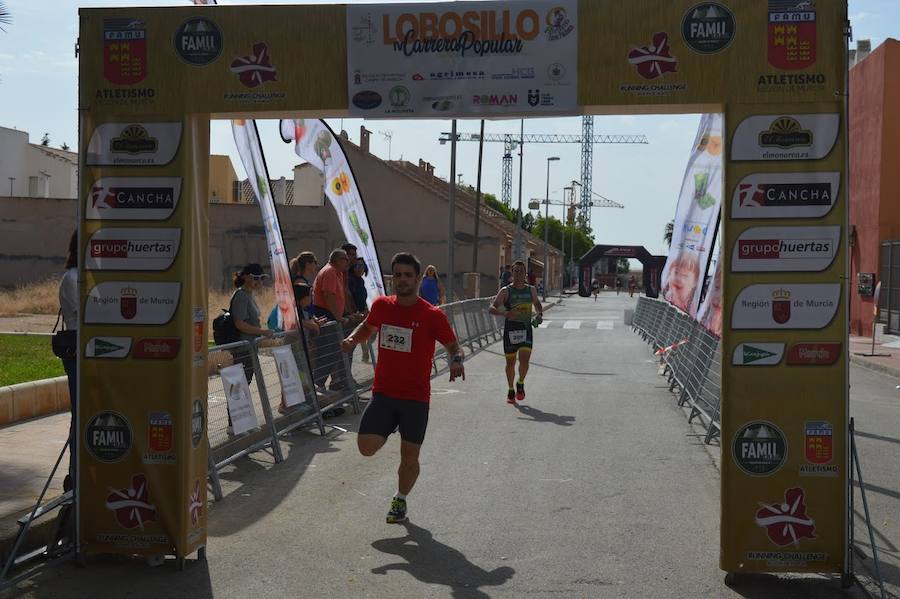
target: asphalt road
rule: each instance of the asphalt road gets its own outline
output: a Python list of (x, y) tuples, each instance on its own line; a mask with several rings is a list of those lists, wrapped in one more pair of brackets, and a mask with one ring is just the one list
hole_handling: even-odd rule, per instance
[[(505, 404), (506, 382), (498, 343), (468, 360), (466, 381), (435, 380), (429, 431), (422, 452), (422, 475), (409, 499), (410, 525), (387, 525), (383, 518), (395, 489), (399, 442), (393, 437), (375, 458), (362, 458), (355, 449), (355, 416), (340, 419), (352, 432), (321, 438), (304, 432), (285, 442), (287, 461), (274, 466), (265, 456), (240, 462), (222, 474), (228, 495), (221, 503), (211, 505), (208, 558), (179, 572), (169, 563), (153, 570), (141, 564), (92, 560), (84, 570), (67, 564), (39, 576), (16, 595), (39, 598), (90, 597), (412, 597), (586, 597), (859, 597), (859, 590), (841, 591), (835, 579), (751, 576), (734, 589), (725, 586), (718, 565), (719, 477), (714, 458), (692, 430), (657, 372), (647, 346), (622, 323), (623, 310), (634, 302), (625, 296), (604, 295), (599, 302), (573, 297), (547, 313), (548, 327), (537, 331), (526, 401), (515, 407)], [(867, 421), (865, 432), (892, 440), (865, 439), (897, 451), (896, 433)], [(890, 472), (871, 469), (872, 484), (884, 484)], [(882, 400), (872, 410), (893, 409), (893, 395)]]

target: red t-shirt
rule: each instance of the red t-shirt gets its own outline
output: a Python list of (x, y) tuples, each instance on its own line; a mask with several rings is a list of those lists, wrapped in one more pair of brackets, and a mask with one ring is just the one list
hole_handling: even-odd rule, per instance
[(368, 325), (378, 330), (378, 350), (373, 392), (383, 394), (392, 398), (430, 403), (430, 382), (436, 340), (446, 346), (457, 340), (445, 313), (418, 296), (415, 305), (405, 306), (398, 304), (396, 296), (383, 296), (375, 299), (365, 320)]

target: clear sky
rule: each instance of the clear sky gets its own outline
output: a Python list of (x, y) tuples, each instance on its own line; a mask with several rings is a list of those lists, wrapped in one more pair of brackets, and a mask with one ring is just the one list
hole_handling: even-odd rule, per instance
[[(4, 0), (14, 20), (0, 35), (0, 125), (27, 131), (35, 144), (48, 131), (53, 146), (77, 146), (77, 61), (73, 53), (78, 27), (77, 9), (82, 7), (187, 5), (188, 0)], [(676, 116), (641, 116), (595, 117), (595, 134), (646, 134), (649, 145), (594, 145), (593, 190), (626, 206), (625, 210), (605, 208), (593, 210), (592, 226), (598, 243), (643, 244), (653, 253), (665, 253), (662, 234), (665, 223), (673, 217), (684, 168), (699, 118), (696, 114)], [(328, 121), (334, 130), (346, 129), (351, 140), (358, 143), (360, 124), (372, 131), (371, 150), (380, 157), (388, 158), (389, 143), (380, 132), (391, 133), (390, 158), (418, 162), (419, 157), (435, 165), (438, 176), (449, 177), (450, 147), (436, 142), (441, 133), (450, 130), (450, 121), (399, 121), (348, 119)], [(546, 157), (558, 156), (562, 159), (551, 166), (551, 198), (562, 199), (561, 188), (580, 176), (580, 145), (525, 144), (523, 206), (532, 197), (543, 198), (546, 184)], [(850, 13), (855, 39), (871, 38), (874, 48), (888, 37), (900, 38), (900, 0), (850, 0)], [(259, 121), (271, 177), (289, 176), (296, 159), (290, 146), (280, 141), (276, 122)], [(502, 143), (485, 143), (482, 189), (500, 197)], [(525, 121), (525, 133), (581, 133), (581, 117), (530, 119)], [(227, 122), (212, 123), (212, 153), (231, 155), (238, 174), (243, 175)], [(476, 184), (477, 143), (459, 143), (457, 169), (465, 183)], [(519, 132), (519, 120), (493, 121), (486, 123), (486, 132)], [(478, 120), (465, 120), (458, 123), (460, 132), (478, 132)], [(220, 4), (276, 4), (299, 3), (274, 0), (233, 2), (220, 0)], [(514, 204), (518, 193), (518, 158), (514, 159)], [(562, 216), (561, 207), (551, 207), (551, 213)]]

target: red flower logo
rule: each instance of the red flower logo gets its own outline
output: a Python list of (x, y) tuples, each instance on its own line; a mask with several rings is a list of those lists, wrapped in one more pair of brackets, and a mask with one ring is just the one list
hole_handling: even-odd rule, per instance
[(643, 78), (651, 80), (669, 72), (677, 72), (677, 59), (671, 55), (668, 40), (668, 34), (664, 32), (657, 32), (653, 36), (651, 45), (634, 48), (628, 55), (629, 63), (635, 66), (638, 72)]
[(802, 488), (792, 488), (785, 491), (784, 503), (769, 505), (765, 505), (757, 511), (755, 521), (757, 525), (766, 529), (769, 539), (775, 544), (780, 547), (792, 544), (799, 547), (799, 540), (804, 538), (815, 539), (815, 521), (806, 514), (805, 495)]
[(268, 53), (268, 48), (266, 43), (256, 43), (253, 47), (253, 52), (248, 56), (236, 58), (230, 65), (230, 70), (237, 75), (242, 84), (250, 88), (254, 88), (268, 81), (276, 81), (276, 68), (271, 65)]
[(144, 528), (144, 523), (156, 521), (156, 508), (150, 501), (147, 481), (143, 473), (132, 476), (131, 488), (113, 490), (106, 500), (106, 507), (114, 512), (116, 520), (125, 529)]

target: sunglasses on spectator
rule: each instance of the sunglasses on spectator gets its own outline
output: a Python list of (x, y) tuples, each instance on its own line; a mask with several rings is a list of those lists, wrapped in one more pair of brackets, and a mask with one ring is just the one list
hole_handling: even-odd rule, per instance
[(250, 277), (254, 280), (258, 281), (266, 279), (268, 275), (264, 274), (260, 274), (262, 275), (250, 275)]

